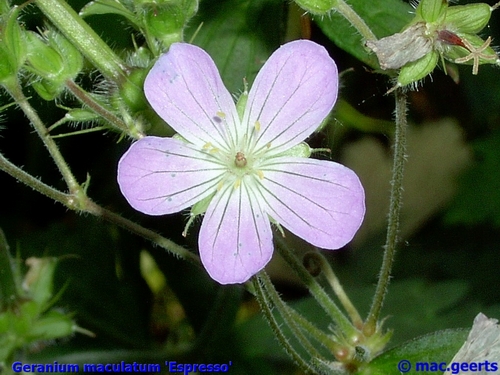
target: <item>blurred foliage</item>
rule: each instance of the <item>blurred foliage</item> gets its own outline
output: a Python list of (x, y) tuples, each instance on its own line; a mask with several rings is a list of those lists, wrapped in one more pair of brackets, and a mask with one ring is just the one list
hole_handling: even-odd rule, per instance
[(496, 129), (487, 138), (483, 138), (474, 142), (473, 146), (477, 159), (475, 166), (463, 176), (461, 190), (457, 195), (445, 218), (448, 223), (453, 224), (459, 224), (472, 225), (482, 223), (490, 223), (498, 228), (500, 224), (500, 180), (498, 172), (500, 168), (500, 158), (499, 154), (500, 146), (500, 130)]
[[(293, 367), (259, 314), (256, 305), (242, 287), (221, 287), (213, 282), (202, 269), (174, 258), (163, 251), (109, 224), (90, 217), (79, 217), (14, 181), (5, 174), (0, 174), (3, 196), (0, 223), (21, 258), (49, 256), (61, 258), (56, 273), (55, 292), (66, 287), (58, 304), (64, 311), (73, 313), (77, 324), (95, 333), (95, 338), (76, 335), (70, 339), (46, 341), (19, 353), (19, 360), (68, 363), (136, 361), (161, 363), (166, 360), (192, 362), (233, 363), (231, 374), (289, 374)], [(462, 80), (458, 86), (439, 71), (418, 93), (411, 93), (410, 118), (418, 122), (448, 116), (457, 117), (475, 151), (476, 163), (462, 178), (455, 202), (436, 217), (428, 219), (420, 231), (407, 238), (398, 254), (389, 296), (382, 312), (388, 316), (384, 326), (395, 330), (390, 346), (400, 344), (419, 335), (446, 328), (469, 327), (478, 310), (495, 317), (500, 316), (499, 274), (500, 264), (499, 208), (500, 204), (500, 132), (500, 71), (482, 66), (478, 77), (470, 77), (470, 68), (460, 69)], [(243, 76), (251, 82), (268, 55), (282, 43), (286, 31), (288, 3), (277, 0), (204, 0), (186, 31), (186, 39), (205, 48), (214, 58), (230, 91), (237, 94), (242, 88)], [(343, 77), (342, 99), (350, 103), (329, 128), (335, 136), (335, 145), (358, 138), (375, 128), (381, 144), (388, 145), (391, 131), (386, 126), (391, 119), (392, 101), (384, 96), (389, 84), (385, 78), (367, 70), (360, 60), (372, 68), (376, 66), (372, 56), (357, 42), (358, 36), (337, 14), (316, 19), (312, 27), (312, 39), (323, 42), (342, 69), (354, 68), (354, 72)], [(115, 180), (116, 162), (127, 146), (113, 135), (89, 134), (60, 140), (61, 150), (81, 182), (91, 174), (90, 195), (114, 210), (164, 234), (180, 244), (195, 249), (196, 236), (185, 239), (180, 236), (185, 219), (182, 215), (154, 218), (144, 216), (127, 207), (120, 195)], [(3, 110), (0, 149), (9, 159), (53, 186), (62, 188), (62, 183), (45, 152), (22, 115), (13, 108)], [(382, 255), (382, 233), (354, 249), (329, 254), (335, 269), (346, 290), (363, 314), (368, 309)], [(353, 7), (366, 17), (378, 37), (398, 30), (411, 18), (409, 5), (398, 0), (380, 1), (352, 0)], [(124, 18), (114, 15), (92, 15), (87, 20), (115, 49), (131, 48), (130, 27)], [(280, 285), (283, 296), (321, 328), (329, 329), (326, 317), (297, 284)], [(150, 289), (141, 272), (141, 253), (146, 249), (166, 279), (161, 291)], [(40, 98), (28, 87), (34, 105), (48, 124), (57, 121), (65, 112)], [(36, 8), (28, 8), (23, 17), (26, 27), (32, 29), (43, 24)], [(494, 12), (490, 32), (497, 36), (500, 17)], [(85, 1), (70, 2), (78, 10), (85, 6)], [(320, 134), (312, 141), (321, 144), (326, 136)], [(95, 76), (91, 75), (89, 87), (96, 82)], [(370, 117), (382, 118), (370, 124)], [(425, 191), (423, 197), (432, 195), (433, 191)], [(361, 118), (364, 124), (351, 124)], [(3, 104), (9, 101), (0, 93)], [(64, 97), (60, 101), (72, 103)]]

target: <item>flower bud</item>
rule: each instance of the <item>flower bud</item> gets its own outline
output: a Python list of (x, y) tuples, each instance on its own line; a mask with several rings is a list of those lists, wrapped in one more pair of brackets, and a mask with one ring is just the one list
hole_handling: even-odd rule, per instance
[(179, 42), (183, 40), (183, 32), (188, 20), (197, 13), (198, 5), (198, 0), (178, 0), (176, 1), (144, 2), (143, 7), (145, 11), (144, 22), (147, 32), (162, 42), (164, 47), (167, 48), (174, 42)]
[(28, 46), (28, 55), (27, 59), (29, 63), (29, 70), (43, 78), (50, 79), (58, 78), (63, 69), (63, 59), (52, 47), (46, 44), (38, 34), (30, 31), (26, 32)]
[(98, 115), (94, 112), (93, 111), (81, 108), (72, 108), (66, 113), (65, 117), (68, 121), (81, 122), (92, 121), (96, 121), (100, 119), (100, 116)]
[(148, 72), (149, 71), (145, 69), (139, 68), (129, 74), (128, 78), (120, 88), (119, 90), (119, 94), (121, 98), (126, 105), (132, 112), (136, 112), (148, 108), (147, 102), (143, 91), (143, 87), (145, 78)]
[(81, 70), (83, 66), (83, 58), (79, 51), (61, 34), (54, 30), (48, 30), (45, 34), (45, 39), (33, 32), (27, 32), (29, 70), (41, 77), (41, 80), (33, 81), (33, 87), (42, 98), (46, 100), (52, 100), (59, 95), (64, 88), (66, 80), (72, 80)]

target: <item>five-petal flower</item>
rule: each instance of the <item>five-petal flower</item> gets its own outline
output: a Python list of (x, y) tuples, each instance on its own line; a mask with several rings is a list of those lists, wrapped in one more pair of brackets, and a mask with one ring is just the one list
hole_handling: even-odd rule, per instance
[(365, 212), (364, 191), (358, 178), (353, 171), (337, 163), (292, 155), (290, 151), (315, 131), (332, 109), (338, 94), (338, 76), (337, 67), (324, 48), (313, 42), (302, 40), (285, 44), (270, 57), (257, 76), (248, 96), (244, 112), (239, 114), (231, 95), (224, 86), (214, 63), (208, 54), (197, 46), (177, 42), (154, 64), (145, 81), (145, 94), (152, 107), (182, 138), (145, 137), (134, 143), (119, 161), (118, 180), (122, 193), (135, 209), (150, 215), (160, 215), (178, 212), (204, 200), (209, 202), (202, 223), (199, 236), (199, 251), (202, 262), (211, 277), (222, 284), (243, 283), (263, 268), (270, 260), (273, 250), (271, 219), (314, 245), (326, 249), (338, 249), (350, 241), (361, 224)]

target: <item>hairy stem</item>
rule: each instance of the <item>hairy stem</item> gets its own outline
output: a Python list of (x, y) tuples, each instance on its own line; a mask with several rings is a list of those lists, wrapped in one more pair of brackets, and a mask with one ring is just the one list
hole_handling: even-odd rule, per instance
[(103, 106), (102, 104), (97, 101), (88, 93), (84, 90), (72, 80), (67, 80), (65, 83), (68, 89), (78, 100), (89, 108), (95, 113), (99, 115), (110, 123), (114, 127), (119, 131), (127, 134), (137, 139), (139, 136), (135, 134), (131, 134), (130, 130), (127, 126), (124, 121), (117, 116), (111, 111)]
[(364, 330), (365, 334), (369, 335), (375, 331), (390, 280), (392, 267), (394, 261), (398, 240), (398, 236), (400, 220), (400, 212), (402, 204), (403, 184), (403, 178), (406, 159), (407, 104), (407, 97), (402, 88), (396, 88), (395, 93), (395, 131), (393, 165), (387, 232), (382, 265), (374, 297)]
[(278, 249), (285, 260), (299, 277), (319, 304), (331, 318), (333, 321), (340, 329), (345, 336), (350, 337), (357, 334), (356, 328), (351, 324), (349, 320), (325, 291), (311, 274), (307, 270), (302, 263), (289, 248), (285, 242), (280, 237), (276, 237), (279, 244)]
[(345, 310), (348, 314), (352, 322), (357, 328), (361, 328), (363, 325), (363, 321), (359, 313), (352, 302), (347, 295), (343, 287), (326, 258), (322, 254), (318, 252), (313, 254), (320, 263), (323, 274), (334, 291)]
[(307, 374), (313, 373), (309, 364), (301, 356), (290, 343), (280, 327), (280, 323), (276, 319), (272, 311), (273, 306), (265, 292), (265, 290), (258, 277), (254, 276), (252, 280), (256, 298), (264, 315), (274, 334), (284, 349), (301, 369)]
[(285, 304), (274, 287), (268, 275), (263, 270), (257, 275), (265, 289), (267, 297), (276, 307), (284, 322), (290, 329), (297, 340), (308, 353), (310, 357), (322, 360), (325, 360), (315, 347), (311, 343), (302, 331), (305, 327), (301, 327), (299, 323), (303, 321), (297, 321), (293, 318), (296, 317), (290, 313), (291, 308)]
[(38, 115), (34, 108), (30, 104), (24, 94), (18, 82), (16, 84), (5, 88), (23, 111), (29, 120), (47, 149), (68, 187), (70, 192), (75, 193), (82, 189), (81, 188), (59, 150), (57, 145), (50, 135), (45, 125)]
[(199, 257), (181, 246), (151, 230), (145, 228), (117, 214), (98, 205), (80, 191), (78, 194), (70, 194), (64, 193), (47, 185), (38, 179), (32, 176), (10, 162), (0, 153), (0, 170), (4, 171), (19, 181), (32, 188), (36, 191), (67, 207), (73, 211), (89, 213), (121, 227), (152, 242), (160, 247), (181, 258), (200, 265), (200, 261)]
[(378, 40), (374, 34), (365, 22), (345, 1), (341, 0), (337, 0), (337, 5), (333, 8), (350, 22), (352, 26), (356, 28), (356, 29), (366, 41), (371, 40), (371, 41)]

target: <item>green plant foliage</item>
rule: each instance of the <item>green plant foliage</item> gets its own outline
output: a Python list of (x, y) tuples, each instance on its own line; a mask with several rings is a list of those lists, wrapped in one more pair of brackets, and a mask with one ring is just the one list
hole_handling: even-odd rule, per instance
[(476, 225), (482, 223), (490, 223), (496, 227), (500, 227), (500, 175), (498, 172), (500, 168), (500, 155), (498, 151), (500, 148), (500, 131), (497, 130), (488, 137), (474, 142), (473, 145), (477, 160), (475, 165), (464, 175), (461, 181), (461, 188), (454, 201), (447, 212), (445, 219), (448, 224), (457, 224)]
[(411, 366), (411, 370), (406, 374), (435, 374), (437, 371), (417, 371), (415, 367), (417, 362), (436, 363), (448, 362), (459, 349), (467, 337), (468, 329), (456, 329), (439, 331), (408, 341), (382, 354), (377, 357), (358, 373), (360, 375), (399, 375), (404, 371), (400, 371), (398, 365), (402, 360), (406, 360)]

